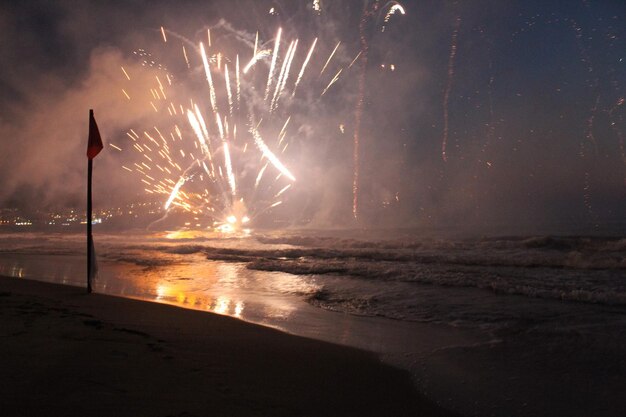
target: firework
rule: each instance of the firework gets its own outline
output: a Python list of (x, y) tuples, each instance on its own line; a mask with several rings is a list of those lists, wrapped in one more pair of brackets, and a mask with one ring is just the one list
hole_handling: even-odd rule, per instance
[(450, 94), (454, 77), (454, 71), (455, 59), (457, 51), (457, 43), (458, 35), (461, 23), (461, 19), (458, 15), (455, 20), (455, 26), (451, 36), (450, 52), (448, 62), (448, 78), (443, 100), (443, 132), (441, 148), (441, 156), (443, 161), (447, 162), (448, 158), (447, 151), (447, 146), (449, 130), (449, 109), (448, 107)]
[[(161, 28), (162, 44), (175, 48), (189, 74), (175, 74), (142, 48), (140, 56), (148, 68), (154, 72), (147, 103), (157, 115), (158, 122), (150, 129), (126, 132), (133, 150), (140, 155), (139, 161), (122, 169), (138, 174), (148, 193), (164, 195), (164, 210), (178, 209), (209, 218), (218, 230), (229, 231), (240, 228), (265, 211), (282, 204), (289, 192), (294, 189), (296, 177), (284, 159), (290, 136), (289, 127), (289, 105), (302, 81), (315, 54), (318, 38), (314, 39), (305, 54), (298, 49), (299, 39), (284, 39), (282, 27), (278, 29), (268, 50), (261, 45), (257, 31), (252, 48), (252, 38), (242, 43), (244, 49), (220, 50), (219, 31), (207, 31), (207, 44), (200, 42), (196, 45), (179, 35)], [(131, 73), (122, 67), (125, 85), (123, 91), (128, 100), (133, 87)], [(192, 87), (192, 97), (185, 96), (185, 81), (194, 86), (199, 83), (198, 74), (202, 74), (203, 88)], [(323, 67), (327, 67), (340, 44), (337, 44)], [(340, 69), (325, 89), (338, 81)], [(176, 39), (184, 40), (181, 57), (181, 45), (173, 45)], [(240, 55), (247, 64), (240, 68)], [(260, 89), (259, 80), (264, 80)]]

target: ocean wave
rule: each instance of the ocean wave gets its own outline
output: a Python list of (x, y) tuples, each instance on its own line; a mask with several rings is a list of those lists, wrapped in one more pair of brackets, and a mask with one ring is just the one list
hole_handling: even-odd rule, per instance
[[(564, 236), (523, 236), (440, 239), (430, 237), (400, 236), (394, 239), (384, 238), (331, 236), (312, 233), (281, 232), (236, 239), (210, 239), (202, 236), (196, 239), (167, 239), (162, 236), (97, 236), (96, 252), (112, 261), (129, 262), (146, 267), (157, 267), (185, 261), (185, 257), (201, 255), (210, 260), (242, 263), (252, 270), (279, 271), (299, 275), (332, 275), (340, 277), (350, 277), (377, 282), (401, 282), (449, 287), (486, 289), (500, 295), (523, 295), (528, 297), (620, 305), (626, 304), (626, 239), (614, 237)], [(84, 254), (84, 235), (34, 235), (9, 236), (2, 249), (6, 254), (12, 251), (42, 254)]]
[[(301, 244), (303, 245), (280, 249), (252, 248), (230, 248), (206, 246), (202, 249), (209, 259), (226, 260), (230, 257), (237, 261), (252, 261), (258, 259), (354, 259), (384, 262), (404, 262), (428, 264), (443, 264), (494, 267), (554, 268), (585, 269), (626, 269), (626, 239), (607, 240), (603, 239), (538, 237), (522, 239), (459, 241), (461, 242), (432, 242), (417, 244), (410, 244), (394, 242), (362, 242), (360, 246), (351, 240), (307, 237), (299, 238), (260, 238), (259, 241), (274, 244)], [(316, 243), (323, 245), (311, 246)]]
[(490, 268), (442, 265), (400, 264), (389, 263), (352, 261), (329, 261), (256, 259), (248, 264), (248, 268), (269, 271), (278, 271), (301, 275), (334, 274), (376, 280), (410, 282), (422, 284), (457, 287), (472, 287), (486, 289), (502, 295), (521, 295), (542, 298), (609, 304), (626, 305), (626, 279), (613, 271), (599, 271), (591, 274), (587, 273), (546, 270), (520, 270), (516, 268)]
[(292, 234), (288, 235), (262, 235), (255, 237), (260, 243), (269, 244), (285, 244), (304, 247), (325, 247), (362, 249), (366, 248), (377, 249), (467, 249), (475, 248), (510, 249), (520, 248), (528, 249), (572, 250), (593, 249), (626, 250), (626, 239), (619, 237), (576, 236), (553, 236), (549, 235), (527, 236), (490, 236), (458, 239), (429, 237), (401, 236), (392, 239), (386, 238), (385, 239), (330, 237), (320, 232), (321, 236)]
[(245, 262), (250, 269), (285, 272), (298, 275), (332, 275), (356, 277), (369, 280), (405, 282), (452, 287), (471, 287), (488, 290), (501, 295), (512, 295), (592, 303), (626, 305), (626, 282), (623, 271), (626, 267), (626, 239), (606, 238), (538, 236), (534, 237), (491, 238), (454, 241), (427, 240), (420, 242), (392, 241), (357, 241), (350, 239), (307, 236), (265, 237), (257, 240), (272, 245), (295, 245), (285, 249), (205, 247), (202, 251), (208, 259)]
[(130, 263), (135, 265), (150, 268), (172, 265), (176, 260), (161, 258), (152, 258), (144, 256), (137, 255), (133, 256), (113, 256), (109, 255), (107, 259), (113, 260), (117, 262), (121, 262)]

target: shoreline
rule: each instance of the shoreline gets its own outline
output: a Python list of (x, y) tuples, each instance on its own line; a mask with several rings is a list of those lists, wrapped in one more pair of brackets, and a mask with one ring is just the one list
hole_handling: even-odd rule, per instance
[(225, 316), (162, 304), (99, 294), (86, 294), (83, 288), (8, 277), (0, 277), (0, 338), (0, 368), (3, 378), (0, 396), (4, 415), (143, 415), (184, 416), (207, 415), (370, 415), (390, 415), (453, 416), (416, 391), (408, 372), (383, 364), (375, 354), (356, 349), (292, 335)]

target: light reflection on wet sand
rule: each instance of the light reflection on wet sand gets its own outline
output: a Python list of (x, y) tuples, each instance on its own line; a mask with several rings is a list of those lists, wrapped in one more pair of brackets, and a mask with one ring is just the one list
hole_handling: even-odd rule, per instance
[[(206, 260), (202, 255), (186, 255), (184, 259), (167, 265), (142, 267), (129, 263), (113, 263), (100, 260), (98, 275), (94, 283), (95, 292), (159, 302), (231, 316), (276, 327), (289, 318), (302, 302), (301, 297), (318, 289), (312, 279), (279, 272), (248, 271), (243, 264), (218, 262)], [(31, 278), (68, 285), (84, 286), (85, 267), (80, 256), (61, 255), (0, 254), (0, 275), (22, 278)], [(164, 256), (154, 252), (155, 258)]]
[[(137, 284), (137, 288), (133, 289), (134, 294), (127, 292), (124, 295), (177, 305), (183, 307), (207, 311), (253, 321), (272, 319), (286, 320), (301, 302), (297, 295), (313, 292), (317, 287), (308, 279), (283, 273), (254, 271), (248, 270), (241, 264), (225, 263), (205, 260), (201, 255), (196, 255), (191, 260), (163, 267), (125, 270), (125, 279)], [(119, 276), (108, 274), (98, 277), (101, 282), (104, 276), (107, 283), (120, 280)]]

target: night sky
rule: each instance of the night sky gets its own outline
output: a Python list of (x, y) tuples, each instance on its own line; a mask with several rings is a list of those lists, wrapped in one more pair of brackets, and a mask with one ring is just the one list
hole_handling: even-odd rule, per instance
[[(296, 224), (384, 226), (467, 227), (476, 230), (540, 230), (544, 228), (610, 228), (626, 219), (626, 5), (621, 0), (555, 1), (402, 1), (406, 14), (396, 13), (384, 20), (393, 3), (355, 1), (321, 1), (321, 12), (315, 12), (312, 1), (135, 1), (121, 2), (91, 1), (25, 1), (0, 3), (0, 183), (0, 207), (19, 207), (25, 210), (84, 206), (88, 109), (94, 108), (104, 142), (119, 145), (123, 152), (108, 147), (95, 161), (95, 205), (108, 206), (141, 200), (165, 200), (167, 196), (147, 195), (140, 179), (121, 168), (138, 160), (128, 144), (127, 129), (148, 129), (155, 124), (150, 108), (126, 101), (121, 93), (125, 79), (120, 67), (141, 71), (136, 51), (145, 50), (175, 74), (186, 70), (183, 59), (165, 48), (159, 27), (169, 30), (168, 46), (205, 40), (207, 27), (227, 49), (237, 32), (253, 40), (256, 31), (269, 49), (278, 27), (283, 27), (287, 38), (301, 38), (300, 63), (313, 38), (319, 37), (318, 55), (292, 107), (292, 142), (284, 160), (298, 179), (278, 209), (265, 213)], [(361, 61), (347, 67), (362, 48), (361, 34), (368, 48), (360, 132), (359, 223), (352, 223), (353, 137), (357, 122), (355, 115), (360, 94)], [(179, 92), (207, 105), (208, 93), (198, 94), (198, 86), (180, 81)], [(327, 74), (316, 75), (339, 40), (341, 44)], [(344, 69), (336, 83), (320, 98), (321, 91), (340, 67)], [(192, 67), (202, 65), (195, 51), (190, 51)], [(362, 22), (364, 9), (372, 13)]]

